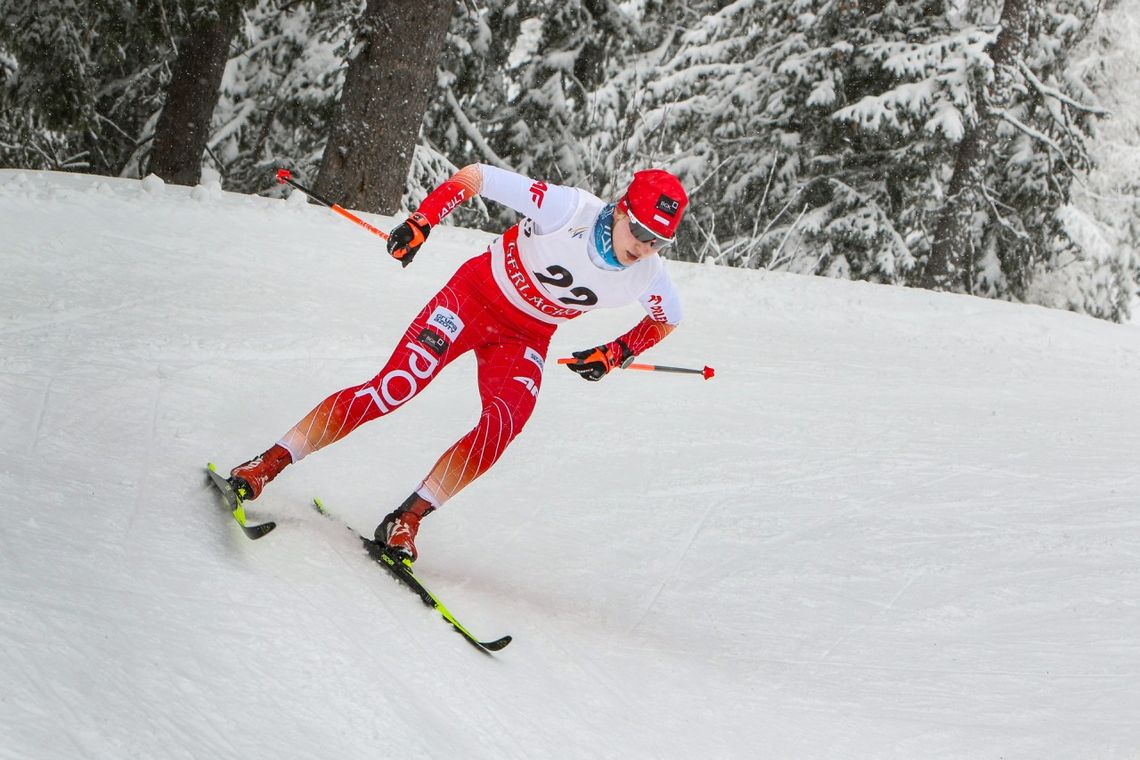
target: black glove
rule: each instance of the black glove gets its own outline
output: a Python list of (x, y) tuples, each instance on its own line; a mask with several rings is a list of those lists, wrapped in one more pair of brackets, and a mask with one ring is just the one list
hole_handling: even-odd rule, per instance
[(625, 367), (632, 363), (635, 356), (623, 340), (619, 339), (610, 343), (590, 349), (573, 352), (572, 356), (578, 360), (576, 363), (570, 363), (566, 365), (569, 369), (589, 381), (598, 381), (615, 367)]
[(390, 255), (400, 261), (404, 267), (411, 263), (415, 255), (430, 233), (431, 225), (426, 216), (419, 212), (414, 212), (406, 220), (390, 232), (387, 242), (387, 249)]

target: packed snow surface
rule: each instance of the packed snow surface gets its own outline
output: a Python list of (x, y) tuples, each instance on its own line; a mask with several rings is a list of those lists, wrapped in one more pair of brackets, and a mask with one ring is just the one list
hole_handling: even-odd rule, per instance
[(277, 531), (255, 543), (242, 535), (203, 476), (208, 459), (226, 468), (262, 451), (326, 394), (374, 375), (411, 318), (461, 261), (486, 247), (488, 234), (440, 227), (407, 270), (388, 257), (377, 237), (298, 197), (283, 201), (139, 181), (0, 170), (0, 759), (39, 760), (86, 758), (1021, 758), (1140, 758), (1140, 329), (1041, 308), (860, 283), (671, 263), (688, 314), (682, 327), (641, 361), (717, 369), (715, 379), (627, 370), (587, 384), (553, 360), (617, 336), (640, 318), (639, 307), (587, 315), (556, 333), (535, 417), (495, 468), (423, 523), (417, 571), (476, 635), (516, 637), (499, 655), (483, 656), (367, 559), (349, 531), (308, 508), (316, 495), (363, 534), (414, 488), (442, 451), (475, 423), (479, 411), (472, 358), (461, 358), (412, 404), (287, 470), (251, 508), (251, 520), (277, 519)]

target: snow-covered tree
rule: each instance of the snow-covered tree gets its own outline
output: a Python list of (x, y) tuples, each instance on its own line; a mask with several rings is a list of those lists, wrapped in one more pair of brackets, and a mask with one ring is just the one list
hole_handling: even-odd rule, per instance
[(1140, 38), (1140, 6), (1126, 1), (1107, 3), (1089, 38), (1078, 49), (1073, 65), (1063, 76), (1086, 83), (1110, 112), (1107, 118), (1095, 123), (1091, 151), (1095, 166), (1086, 179), (1073, 187), (1073, 202), (1062, 209), (1060, 215), (1066, 236), (1077, 244), (1074, 255), (1057, 268), (1034, 279), (1029, 298), (1035, 302), (1054, 307), (1071, 309), (1110, 319), (1125, 321), (1140, 313), (1140, 57), (1135, 55), (1134, 41)]
[(140, 126), (157, 110), (164, 82), (168, 81), (172, 41), (185, 25), (184, 8), (177, 2), (112, 0), (0, 0), (0, 60), (4, 78), (0, 91), (0, 160), (15, 165), (40, 168), (84, 170), (115, 175), (138, 146)]
[(226, 188), (247, 192), (275, 191), (278, 187), (273, 180), (276, 168), (289, 168), (308, 181), (315, 178), (344, 79), (344, 57), (351, 48), (354, 21), (362, 7), (356, 2), (281, 2), (263, 0), (243, 14), (238, 43), (223, 75), (221, 97), (214, 113), (208, 145), (208, 167), (217, 172)]
[[(980, 59), (981, 84), (972, 86), (967, 79), (962, 82), (969, 109), (965, 120), (955, 115), (962, 128), (962, 138), (958, 142), (954, 169), (946, 189), (946, 196), (939, 214), (922, 282), (927, 288), (971, 291), (978, 278), (996, 290), (1002, 275), (999, 269), (986, 270), (984, 258), (1000, 257), (1004, 252), (985, 245), (989, 229), (986, 205), (990, 206), (999, 220), (1014, 219), (1007, 226), (1016, 240), (1025, 242), (1029, 233), (1015, 214), (1003, 214), (988, 187), (993, 179), (992, 163), (999, 148), (999, 126), (1016, 104), (1017, 67), (1022, 63), (1032, 17), (1040, 10), (1035, 0), (1005, 0), (996, 36)], [(1031, 146), (1027, 158), (1034, 154)]]
[(202, 156), (208, 140), (211, 120), (217, 104), (222, 77), (226, 65), (242, 8), (242, 0), (202, 0), (199, 5), (190, 9), (187, 33), (177, 41), (178, 50), (152, 142), (148, 167), (149, 171), (170, 182), (187, 185), (197, 185), (201, 175)]
[[(995, 68), (1001, 6), (992, 2), (954, 3), (938, 0), (904, 3), (881, 0), (738, 0), (719, 6), (687, 28), (670, 47), (648, 84), (653, 100), (643, 108), (645, 127), (631, 143), (640, 146), (661, 142), (673, 148), (672, 161), (698, 190), (693, 216), (704, 246), (699, 254), (721, 262), (908, 284), (920, 282), (929, 261), (961, 146), (976, 127)], [(1075, 176), (1088, 166), (1085, 146), (1090, 118), (1098, 112), (1084, 86), (1067, 74), (1068, 52), (1086, 31), (1097, 8), (1080, 0), (1034, 0), (1027, 5), (1023, 47), (999, 68), (1008, 79), (1008, 99), (993, 109), (993, 141), (976, 178), (981, 204), (969, 207), (968, 227), (974, 245), (967, 276), (954, 283), (956, 288), (989, 296), (1026, 298), (1032, 280), (1076, 255), (1057, 218)]]
[[(178, 49), (178, 40), (189, 31), (194, 12), (216, 5), (220, 0), (145, 0), (141, 2), (81, 0), (0, 0), (0, 163), (33, 168), (72, 169), (136, 177), (144, 173)], [(223, 75), (221, 95), (211, 117), (203, 167), (233, 190), (254, 192), (272, 189), (272, 169), (280, 165), (303, 170), (314, 176), (343, 78), (343, 56), (359, 7), (353, 0), (261, 0), (244, 6)]]
[(435, 73), (455, 4), (454, 0), (368, 0), (364, 12), (356, 23), (357, 33), (336, 113), (332, 121), (316, 183), (317, 191), (348, 206), (373, 211), (393, 212), (399, 207), (428, 101), (435, 89)]
[(988, 57), (992, 63), (976, 95), (977, 108), (960, 146), (945, 212), (941, 218), (924, 284), (953, 287), (982, 295), (1027, 298), (1035, 281), (1085, 255), (1078, 243), (1066, 233), (1060, 212), (1069, 201), (1071, 184), (1091, 165), (1086, 146), (1092, 116), (1104, 112), (1091, 104), (1091, 92), (1074, 77), (1067, 76), (1067, 54), (1088, 30), (1097, 8), (1090, 2), (1049, 2), (1005, 0), (1000, 32)]
[[(615, 121), (611, 106), (628, 101), (628, 95), (615, 97), (620, 85), (615, 78), (633, 45), (629, 28), (638, 28), (637, 21), (610, 0), (492, 0), (475, 8), (462, 6), (453, 21), (441, 69), (439, 94), (425, 121), (424, 136), (428, 145), (458, 164), (479, 160), (532, 175), (605, 191), (610, 177), (624, 167), (609, 165), (597, 147), (597, 137), (611, 131)], [(502, 212), (500, 223), (510, 216)], [(652, 25), (639, 32), (650, 33)]]
[(929, 197), (920, 190), (930, 153), (940, 146), (906, 139), (913, 126), (876, 123), (884, 129), (860, 130), (834, 115), (842, 108), (889, 87), (890, 76), (867, 61), (862, 46), (933, 27), (918, 4), (890, 5), (890, 14), (878, 6), (806, 0), (739, 0), (714, 6), (644, 58), (657, 64), (638, 68), (652, 73), (637, 88), (644, 93), (627, 147), (647, 161), (666, 160), (695, 188), (688, 235), (697, 258), (710, 258), (724, 263), (897, 281), (914, 265), (911, 251), (892, 223), (895, 214), (913, 211), (908, 199)]
[[(1138, 74), (1103, 51), (1128, 48), (1117, 29), (1072, 60), (1098, 11), (1097, 0), (484, 0), (449, 4), (450, 24), (438, 66), (419, 55), (413, 63), (432, 83), (417, 144), (398, 161), (411, 169), (369, 163), (366, 172), (387, 170), (407, 209), (464, 163), (484, 161), (616, 197), (635, 169), (667, 167), (683, 177), (693, 203), (670, 256), (898, 284), (933, 284), (992, 297), (1020, 299), (1122, 320), (1136, 294), (1140, 266), (1136, 171), (1114, 156), (1115, 174), (1084, 176), (1101, 156), (1087, 147), (1103, 112), (1097, 98)], [(228, 0), (0, 0), (0, 160), (4, 165), (75, 169), (137, 177), (145, 171), (180, 38), (189, 30), (195, 8)], [(377, 131), (371, 115), (338, 132), (333, 125), (351, 61), (358, 61), (367, 0), (247, 0), (239, 17), (205, 143), (204, 171), (232, 190), (277, 193), (272, 170), (285, 165), (313, 182), (333, 132), (332, 156), (342, 155), (346, 140), (372, 139)], [(461, 207), (451, 221), (499, 228), (514, 215), (477, 202)], [(1003, 9), (1024, 9), (1017, 46), (1003, 45)], [(336, 190), (337, 201), (366, 207), (351, 192)], [(1135, 134), (1114, 132), (1117, 146), (1134, 145)], [(1136, 100), (1124, 100), (1118, 111), (1133, 112)], [(942, 234), (955, 220), (959, 237)], [(1075, 186), (1084, 202), (1071, 203)]]

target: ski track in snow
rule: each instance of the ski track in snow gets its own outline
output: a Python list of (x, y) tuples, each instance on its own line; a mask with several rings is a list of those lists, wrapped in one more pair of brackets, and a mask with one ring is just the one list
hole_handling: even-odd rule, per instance
[[(857, 283), (670, 263), (686, 305), (686, 323), (645, 360), (717, 368), (714, 380), (626, 371), (590, 385), (557, 367), (553, 359), (618, 335), (641, 317), (637, 308), (587, 315), (558, 331), (533, 420), (495, 468), (424, 523), (418, 573), (477, 637), (515, 636), (511, 646), (485, 658), (366, 557), (350, 530), (366, 535), (479, 415), (473, 361), (461, 357), (410, 405), (286, 471), (249, 510), (251, 521), (277, 520), (277, 531), (254, 543), (243, 537), (204, 478), (206, 460), (225, 468), (262, 450), (326, 394), (375, 374), (411, 317), (463, 259), (480, 251), (491, 235), (443, 226), (405, 271), (367, 234), (298, 198), (280, 201), (118, 179), (0, 170), (0, 485), (7, 495), (0, 526), (0, 760), (96, 758), (368, 758), (391, 751), (423, 758), (1140, 758), (1140, 401), (1140, 330), (1046, 309)], [(307, 505), (320, 495), (339, 520), (324, 519)]]

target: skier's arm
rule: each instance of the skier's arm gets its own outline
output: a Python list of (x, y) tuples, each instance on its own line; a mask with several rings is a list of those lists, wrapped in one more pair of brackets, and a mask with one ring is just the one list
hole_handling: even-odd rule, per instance
[(639, 299), (648, 313), (640, 322), (621, 336), (606, 344), (572, 354), (579, 362), (565, 365), (588, 381), (599, 380), (615, 367), (626, 367), (640, 354), (657, 344), (671, 333), (680, 322), (682, 314), (679, 296), (675, 286), (663, 268), (649, 288)]
[(512, 172), (483, 164), (472, 164), (466, 166), (431, 192), (405, 222), (391, 232), (388, 244), (389, 253), (406, 266), (425, 241), (431, 229), (457, 207), (475, 195), (479, 195), (508, 206), (532, 219), (539, 234), (558, 227), (565, 223), (576, 207), (577, 195), (573, 188), (549, 184)]
[(578, 206), (578, 191), (570, 187), (549, 183), (488, 165), (479, 165), (482, 176), (482, 186), (480, 193), (484, 197), (511, 208), (532, 220), (536, 233), (543, 234), (555, 230), (567, 223)]
[(390, 232), (387, 244), (387, 251), (406, 267), (412, 260), (429, 235), (431, 229), (456, 207), (480, 192), (482, 184), (482, 177), (479, 165), (468, 165), (455, 174), (430, 193), (407, 219)]

